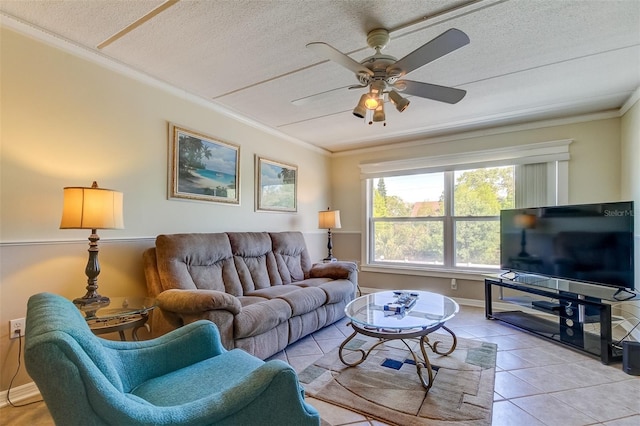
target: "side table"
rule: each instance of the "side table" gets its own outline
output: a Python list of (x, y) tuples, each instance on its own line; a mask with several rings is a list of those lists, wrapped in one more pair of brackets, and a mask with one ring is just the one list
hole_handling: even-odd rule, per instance
[(136, 342), (138, 339), (137, 333), (140, 328), (145, 327), (149, 317), (149, 313), (156, 307), (156, 302), (154, 298), (140, 297), (113, 297), (109, 304), (94, 311), (85, 318), (92, 332), (97, 335), (118, 332), (122, 341), (126, 341), (125, 330), (132, 329), (132, 337)]

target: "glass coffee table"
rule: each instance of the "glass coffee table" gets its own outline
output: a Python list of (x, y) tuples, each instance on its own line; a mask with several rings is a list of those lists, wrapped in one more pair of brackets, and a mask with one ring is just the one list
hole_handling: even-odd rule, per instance
[[(412, 355), (422, 385), (428, 392), (433, 382), (433, 370), (427, 355), (426, 346), (438, 355), (449, 355), (456, 349), (457, 339), (453, 331), (445, 326), (445, 322), (455, 316), (460, 306), (451, 298), (431, 292), (405, 290), (373, 293), (357, 298), (346, 306), (345, 312), (354, 331), (340, 346), (339, 355), (341, 362), (348, 366), (356, 366), (363, 362), (376, 347), (390, 340), (401, 340)], [(380, 339), (369, 350), (344, 348), (358, 334)], [(441, 341), (430, 342), (427, 335), (442, 328), (453, 337), (451, 347), (440, 350)], [(409, 339), (419, 339), (419, 346), (422, 357), (418, 356), (407, 340)], [(345, 357), (348, 353), (351, 360), (353, 352), (359, 352), (359, 358), (348, 362)]]

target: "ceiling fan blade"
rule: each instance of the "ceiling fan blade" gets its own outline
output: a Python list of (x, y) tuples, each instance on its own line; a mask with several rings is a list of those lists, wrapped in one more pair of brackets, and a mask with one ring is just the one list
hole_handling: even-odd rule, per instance
[(373, 76), (373, 71), (372, 71), (345, 54), (325, 43), (319, 42), (315, 42), (305, 45), (318, 56), (333, 61), (357, 74), (360, 73), (365, 73)]
[(460, 101), (466, 94), (465, 90), (442, 86), (426, 83), (408, 80), (402, 80), (396, 83), (396, 84), (400, 83), (406, 86), (403, 93), (430, 99), (451, 104), (454, 104)]
[(387, 72), (400, 71), (402, 76), (408, 74), (414, 70), (462, 47), (470, 43), (469, 37), (463, 32), (457, 29), (452, 28), (410, 53), (393, 64), (387, 66)]

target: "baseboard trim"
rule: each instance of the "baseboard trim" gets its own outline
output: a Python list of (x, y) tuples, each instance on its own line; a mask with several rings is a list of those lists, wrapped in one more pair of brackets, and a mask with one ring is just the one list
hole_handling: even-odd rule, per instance
[[(39, 396), (40, 394), (39, 390), (34, 382), (28, 383), (11, 389), (10, 395), (13, 403), (17, 403), (25, 400), (30, 398)], [(10, 405), (8, 401), (8, 391), (2, 391), (0, 394), (0, 408), (2, 408)]]

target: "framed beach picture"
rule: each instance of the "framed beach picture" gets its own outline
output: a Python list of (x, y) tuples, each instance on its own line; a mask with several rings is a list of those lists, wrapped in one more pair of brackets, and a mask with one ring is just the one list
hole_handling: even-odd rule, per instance
[(221, 141), (200, 133), (185, 129), (174, 125), (170, 125), (170, 175), (169, 194), (170, 198), (179, 198), (235, 204), (239, 204), (239, 156), (240, 146)]
[(255, 174), (256, 178), (256, 211), (263, 211), (297, 212), (297, 179), (298, 170), (297, 166), (291, 165), (257, 156), (255, 158), (256, 170)]

